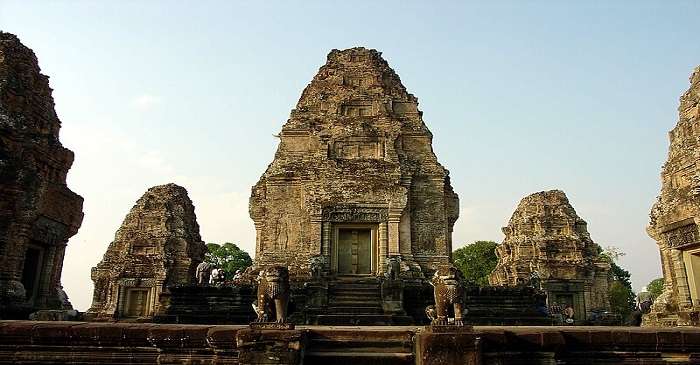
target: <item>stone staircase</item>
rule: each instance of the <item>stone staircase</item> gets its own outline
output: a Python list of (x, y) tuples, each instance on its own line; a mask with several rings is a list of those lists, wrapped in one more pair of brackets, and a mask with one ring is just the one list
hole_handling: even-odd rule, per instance
[(316, 330), (309, 333), (309, 341), (305, 356), (305, 364), (318, 365), (324, 364), (345, 365), (396, 365), (415, 364), (415, 359), (413, 345), (413, 331), (409, 328), (394, 327), (372, 328), (350, 328), (336, 327)]
[(469, 311), (465, 319), (466, 323), (473, 325), (501, 326), (536, 325), (541, 325), (545, 326), (553, 324), (551, 318), (542, 314), (537, 312), (535, 302), (529, 288), (493, 287), (485, 287), (483, 288), (471, 288), (467, 290), (466, 305)]
[(165, 315), (153, 320), (157, 322), (166, 323), (209, 324), (248, 324), (256, 317), (251, 305), (256, 298), (253, 288), (207, 287), (187, 286), (189, 287), (176, 287), (170, 288), (171, 293), (170, 304)]
[(377, 325), (412, 324), (410, 317), (392, 315), (384, 313), (382, 306), (380, 283), (376, 277), (360, 276), (341, 276), (329, 284), (329, 299), (326, 313), (316, 316), (315, 324), (324, 325)]

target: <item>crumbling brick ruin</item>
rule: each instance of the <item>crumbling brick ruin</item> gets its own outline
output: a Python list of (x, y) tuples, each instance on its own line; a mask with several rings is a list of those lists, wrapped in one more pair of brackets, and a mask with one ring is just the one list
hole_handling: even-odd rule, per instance
[(600, 247), (591, 239), (587, 229), (587, 223), (577, 215), (563, 191), (552, 190), (532, 194), (522, 199), (512, 216), (507, 226), (503, 228), (505, 239), (497, 248), (498, 264), (489, 279), (491, 284), (511, 286), (528, 283), (532, 273), (538, 272), (543, 290), (547, 293), (550, 304), (556, 303), (563, 306), (569, 304), (575, 309), (575, 319), (587, 320), (592, 310), (609, 310), (608, 295), (608, 272), (611, 266), (599, 257)]
[[(423, 121), (417, 98), (407, 92), (398, 76), (376, 50), (354, 48), (329, 52), (326, 62), (303, 92), (295, 108), (279, 134), (280, 142), (274, 159), (252, 190), (249, 209), (256, 228), (255, 264), (258, 268), (273, 265), (288, 266), (292, 282), (320, 281), (317, 292), (297, 296), (308, 299), (306, 313), (318, 312), (344, 323), (404, 323), (395, 317), (390, 321), (381, 315), (403, 315), (403, 283), (410, 280), (416, 285), (439, 264), (449, 264), (452, 248), (452, 230), (458, 215), (458, 198), (451, 187), (448, 172), (438, 161), (432, 149), (432, 135)], [(381, 283), (377, 279), (385, 274), (392, 279)]]
[(664, 289), (653, 305), (651, 313), (645, 316), (643, 324), (660, 326), (677, 325), (700, 325), (700, 240), (698, 229), (700, 222), (700, 149), (697, 144), (700, 139), (700, 66), (694, 70), (690, 78), (691, 87), (680, 97), (679, 118), (677, 124), (669, 134), (670, 144), (667, 162), (663, 166), (661, 174), (662, 185), (661, 192), (651, 211), (647, 232), (657, 243), (659, 247), (664, 279)]
[(311, 258), (319, 257), (325, 274), (352, 275), (382, 274), (388, 257), (401, 257), (403, 277), (420, 277), (437, 263), (448, 263), (452, 250), (451, 233), (458, 214), (458, 198), (451, 188), (448, 172), (438, 161), (432, 149), (432, 135), (423, 121), (417, 98), (407, 92), (398, 76), (376, 50), (353, 48), (330, 51), (326, 62), (303, 92), (299, 101), (279, 135), (280, 143), (274, 159), (252, 191), (250, 202), (250, 214), (255, 224), (257, 235), (255, 263), (259, 265), (282, 264), (290, 267), (291, 276), (308, 276)]
[(150, 318), (165, 311), (168, 305), (169, 286), (193, 284), (197, 265), (203, 260), (206, 247), (200, 236), (193, 205), (184, 188), (174, 184), (151, 187), (137, 202), (127, 215), (99, 264), (92, 269), (92, 279), (95, 286), (92, 306), (87, 313), (89, 318), (95, 320), (107, 320), (123, 318)]
[(60, 281), (64, 256), (68, 239), (77, 233), (83, 218), (82, 207), (83, 199), (66, 186), (66, 176), (73, 162), (73, 152), (63, 147), (59, 140), (60, 121), (54, 109), (54, 102), (47, 75), (41, 74), (36, 55), (12, 34), (0, 32), (0, 198), (0, 291), (0, 318), (25, 318), (31, 312), (43, 309), (72, 309), (62, 290)]

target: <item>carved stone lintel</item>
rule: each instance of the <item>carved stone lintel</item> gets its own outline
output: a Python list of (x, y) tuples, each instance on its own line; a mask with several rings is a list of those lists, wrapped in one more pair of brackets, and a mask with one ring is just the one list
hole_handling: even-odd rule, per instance
[(349, 206), (336, 206), (332, 207), (324, 208), (322, 216), (323, 221), (336, 222), (383, 222), (388, 220), (388, 210), (385, 208), (361, 207)]
[(133, 288), (134, 287), (151, 287), (155, 285), (155, 279), (151, 278), (143, 278), (145, 279), (137, 278), (123, 278), (118, 280), (118, 282), (121, 286)]
[(668, 244), (670, 248), (677, 248), (694, 244), (698, 243), (700, 240), (697, 224), (694, 223), (686, 225), (665, 232), (666, 239)]

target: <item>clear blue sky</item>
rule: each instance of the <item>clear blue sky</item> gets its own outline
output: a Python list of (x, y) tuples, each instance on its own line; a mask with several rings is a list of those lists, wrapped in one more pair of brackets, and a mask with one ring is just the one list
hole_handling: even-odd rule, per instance
[(90, 305), (92, 286), (88, 270), (98, 262), (126, 213), (148, 186), (172, 181), (187, 187), (195, 204), (204, 239), (208, 242), (233, 241), (252, 252), (255, 234), (246, 209), (250, 190), (272, 158), (278, 141), (272, 135), (278, 132), (302, 91), (331, 49), (364, 46), (381, 50), (408, 89), (419, 98), (425, 121), (434, 134), (434, 148), (440, 160), (451, 172), (453, 185), (460, 196), (461, 214), (453, 236), (458, 246), (475, 240), (503, 240), (501, 231), (521, 197), (530, 193), (556, 187), (565, 191), (597, 243), (617, 246), (627, 253), (620, 263), (631, 271), (636, 289), (661, 274), (657, 247), (645, 233), (649, 210), (659, 190), (659, 172), (667, 152), (667, 133), (677, 122), (678, 96), (688, 88), (688, 76), (700, 60), (697, 25), (700, 1), (653, 2), (633, 1), (601, 2), (521, 1), (503, 2), (331, 1), (170, 2), (0, 1), (0, 29), (17, 34), (37, 55), (44, 73), (50, 75), (58, 113), (63, 123), (61, 141), (76, 153), (76, 161), (69, 175), (69, 187), (85, 197), (85, 219), (80, 232), (69, 243), (62, 281), (75, 306), (83, 311)]

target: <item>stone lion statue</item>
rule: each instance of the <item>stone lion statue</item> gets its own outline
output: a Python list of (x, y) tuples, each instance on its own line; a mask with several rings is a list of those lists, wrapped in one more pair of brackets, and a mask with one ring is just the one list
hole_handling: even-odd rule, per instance
[(310, 273), (313, 279), (320, 279), (322, 276), (323, 269), (325, 261), (324, 257), (321, 255), (311, 256), (309, 263), (310, 261)]
[(466, 313), (466, 308), (464, 307), (465, 297), (462, 274), (457, 268), (451, 265), (441, 265), (436, 270), (430, 282), (434, 289), (434, 293), (435, 305), (426, 308), (426, 314), (431, 320), (431, 325), (448, 325), (448, 316), (451, 309), (454, 311), (454, 325), (463, 326), (463, 317)]
[(400, 256), (389, 256), (386, 261), (386, 267), (385, 278), (389, 280), (398, 280), (400, 275), (401, 267), (401, 260)]
[[(289, 273), (287, 268), (283, 266), (270, 266), (260, 271), (257, 280), (258, 284), (257, 295), (257, 305), (253, 302), (253, 307), (257, 315), (256, 322), (270, 322), (285, 323), (287, 318), (287, 308), (290, 294), (289, 285)], [(274, 321), (271, 319), (274, 315)]]
[(196, 268), (196, 277), (198, 285), (205, 285), (209, 284), (211, 272), (213, 267), (210, 263), (206, 262), (201, 262)]
[(542, 287), (540, 274), (536, 271), (532, 271), (530, 274), (529, 280), (528, 282), (528, 286), (536, 289), (537, 290), (541, 290)]

